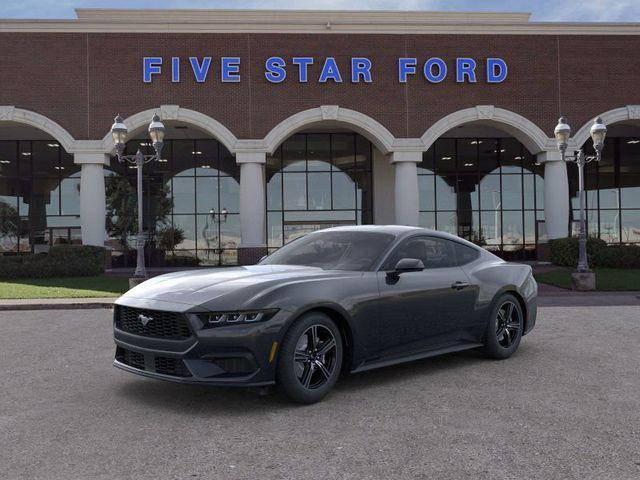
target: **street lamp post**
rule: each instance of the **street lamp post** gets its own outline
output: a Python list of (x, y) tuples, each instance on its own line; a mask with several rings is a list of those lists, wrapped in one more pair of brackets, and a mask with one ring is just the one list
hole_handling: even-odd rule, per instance
[(588, 263), (586, 243), (587, 245), (587, 234), (585, 212), (584, 169), (585, 165), (593, 161), (599, 162), (600, 161), (607, 129), (600, 117), (595, 119), (590, 131), (591, 136), (596, 155), (586, 156), (582, 148), (573, 154), (566, 153), (571, 132), (571, 129), (565, 118), (560, 118), (558, 124), (555, 128), (554, 132), (558, 147), (561, 153), (563, 161), (570, 161), (576, 163), (578, 170), (579, 196), (580, 209), (579, 232), (579, 256), (577, 268), (577, 273), (591, 273)]
[(139, 148), (135, 155), (125, 155), (124, 152), (128, 130), (122, 118), (118, 115), (115, 119), (111, 129), (112, 136), (114, 141), (117, 157), (119, 162), (126, 162), (134, 165), (137, 170), (137, 197), (138, 219), (138, 231), (136, 239), (137, 261), (134, 276), (144, 278), (147, 276), (146, 272), (144, 254), (143, 213), (143, 188), (142, 175), (143, 165), (154, 160), (160, 160), (163, 144), (165, 132), (165, 128), (158, 115), (154, 114), (148, 130), (156, 154), (151, 155), (144, 155)]

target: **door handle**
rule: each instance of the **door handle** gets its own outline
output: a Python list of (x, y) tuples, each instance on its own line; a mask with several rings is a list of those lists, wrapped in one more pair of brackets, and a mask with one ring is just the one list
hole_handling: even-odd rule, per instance
[(457, 290), (461, 290), (469, 286), (469, 284), (468, 282), (456, 281), (451, 286), (451, 288)]

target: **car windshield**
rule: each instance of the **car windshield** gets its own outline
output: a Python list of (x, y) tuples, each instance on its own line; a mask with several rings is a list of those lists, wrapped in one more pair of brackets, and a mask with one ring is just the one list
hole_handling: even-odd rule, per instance
[(300, 238), (284, 246), (263, 260), (260, 264), (299, 265), (318, 267), (327, 270), (367, 271), (371, 269), (387, 248), (394, 241), (395, 236), (389, 233), (354, 231), (331, 231), (314, 233)]

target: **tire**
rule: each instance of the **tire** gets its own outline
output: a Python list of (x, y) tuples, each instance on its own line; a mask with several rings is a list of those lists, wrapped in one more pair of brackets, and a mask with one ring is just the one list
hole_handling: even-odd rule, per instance
[(497, 301), (491, 313), (485, 334), (484, 351), (489, 358), (498, 359), (505, 359), (510, 357), (517, 349), (520, 343), (524, 326), (524, 315), (520, 304), (517, 298), (511, 294), (504, 294)]
[(332, 389), (340, 375), (343, 356), (343, 344), (339, 329), (330, 317), (320, 312), (309, 312), (297, 320), (288, 330), (281, 344), (276, 373), (276, 385), (290, 400), (300, 403), (307, 404), (318, 402)]

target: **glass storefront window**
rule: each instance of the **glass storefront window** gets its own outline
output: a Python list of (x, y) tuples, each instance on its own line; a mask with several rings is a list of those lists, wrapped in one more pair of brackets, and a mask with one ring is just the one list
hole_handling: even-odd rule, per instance
[[(143, 173), (145, 231), (150, 232), (146, 251), (148, 265), (225, 265), (237, 260), (237, 249), (240, 242), (239, 211), (239, 168), (234, 158), (223, 145), (214, 139), (174, 140), (165, 140), (161, 162), (155, 161), (144, 166)], [(126, 178), (134, 193), (136, 182), (136, 169), (119, 163), (114, 158), (111, 163), (111, 171), (106, 171), (105, 176), (115, 178)], [(126, 258), (122, 254), (119, 240), (111, 238), (106, 244), (120, 253), (114, 266), (135, 266), (135, 257), (130, 250)], [(184, 239), (172, 249), (164, 250), (169, 245), (161, 244), (161, 238), (169, 228), (181, 229)], [(152, 147), (145, 139), (131, 141), (127, 145), (127, 152), (134, 152), (140, 147), (144, 153), (151, 153)], [(128, 239), (129, 246), (133, 248), (133, 243)]]
[(55, 140), (34, 140), (8, 141), (0, 141), (0, 221), (3, 227), (0, 237), (0, 253), (18, 253), (45, 252), (52, 245), (67, 243), (78, 243), (80, 222), (79, 217), (79, 166), (74, 165), (72, 156), (65, 152)]
[(440, 138), (423, 157), (423, 161), (418, 166), (420, 225), (452, 233), (472, 241), (500, 255), (513, 259), (531, 258), (538, 242), (536, 230), (536, 218), (543, 217), (543, 170), (535, 165), (535, 158), (514, 138)]
[(320, 229), (334, 226), (371, 223), (372, 197), (372, 155), (370, 142), (359, 135), (352, 133), (305, 133), (294, 135), (285, 141), (275, 153), (267, 158), (266, 171), (267, 193), (267, 241), (270, 249), (274, 249), (304, 234)]
[[(640, 228), (640, 223), (636, 213), (640, 205), (640, 143), (636, 138), (607, 136), (601, 162), (588, 164), (585, 170), (585, 184), (588, 230), (589, 234), (600, 238), (609, 243), (640, 243), (637, 233)], [(571, 214), (572, 232), (577, 235), (579, 217), (578, 174), (575, 164), (568, 164), (569, 189), (572, 209)], [(587, 152), (592, 151), (590, 139), (583, 147)]]

